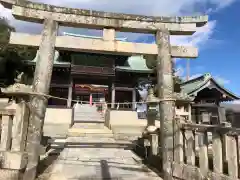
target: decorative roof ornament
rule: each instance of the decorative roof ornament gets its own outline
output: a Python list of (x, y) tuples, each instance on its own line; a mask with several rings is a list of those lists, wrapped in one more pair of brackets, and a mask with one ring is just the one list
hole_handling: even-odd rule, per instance
[(210, 73), (205, 73), (204, 76), (204, 80), (207, 80), (212, 77)]

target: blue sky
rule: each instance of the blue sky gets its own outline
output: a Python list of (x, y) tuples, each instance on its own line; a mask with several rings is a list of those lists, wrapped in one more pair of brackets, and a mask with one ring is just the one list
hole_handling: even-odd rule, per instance
[[(132, 13), (148, 15), (161, 15), (165, 16), (174, 15), (190, 15), (209, 14), (209, 23), (192, 36), (190, 37), (172, 37), (171, 40), (172, 44), (183, 45), (193, 45), (199, 48), (199, 58), (191, 60), (190, 66), (191, 78), (195, 77), (204, 73), (210, 73), (221, 83), (227, 88), (240, 96), (240, 81), (238, 77), (240, 69), (240, 61), (237, 59), (240, 58), (239, 44), (240, 40), (240, 22), (239, 18), (240, 0), (60, 0), (36, 0), (39, 2), (45, 2), (56, 5), (81, 8), (100, 10), (115, 12)], [(7, 17), (14, 26), (21, 32), (40, 33), (42, 28), (40, 25), (20, 22), (13, 19), (10, 10), (6, 10), (0, 4), (0, 15)], [(126, 36), (130, 41), (143, 42), (147, 42), (151, 43), (153, 40), (153, 36), (138, 34), (130, 34), (122, 33), (118, 36)], [(90, 35), (100, 35), (101, 32), (83, 29), (75, 29), (63, 28), (60, 30), (65, 31)], [(176, 66), (179, 75), (185, 77), (186, 59), (181, 59), (176, 61)]]
[[(240, 60), (239, 62), (240, 54), (239, 48), (240, 36), (240, 25), (239, 14), (240, 2), (238, 1), (227, 7), (209, 15), (210, 21), (212, 20), (216, 21), (212, 34), (206, 42), (202, 45), (200, 45), (200, 53), (198, 58), (191, 61), (191, 75), (196, 76), (197, 74), (201, 74), (205, 72), (209, 72), (228, 88), (236, 94), (240, 95), (240, 83), (239, 74)], [(177, 65), (180, 69), (186, 67), (186, 60), (178, 60)]]

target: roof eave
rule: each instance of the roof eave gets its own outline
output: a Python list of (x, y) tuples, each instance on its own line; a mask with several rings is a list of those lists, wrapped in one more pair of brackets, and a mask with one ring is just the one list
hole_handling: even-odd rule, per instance
[(153, 73), (154, 71), (150, 69), (149, 70), (145, 69), (147, 70), (140, 69), (142, 70), (138, 69), (134, 69), (118, 66), (117, 66), (114, 68), (118, 71), (126, 72), (141, 73)]
[(204, 81), (203, 82), (202, 84), (194, 89), (187, 94), (190, 96), (196, 96), (196, 92), (197, 93), (203, 89), (206, 84), (210, 81), (212, 81), (218, 89), (218, 90), (224, 94), (225, 94), (230, 98), (228, 99), (227, 97), (226, 100), (229, 101), (229, 99), (233, 100), (231, 101), (238, 100), (240, 99), (240, 97), (237, 96), (233, 93), (224, 88), (223, 86), (219, 85), (215, 79), (211, 77), (212, 78), (209, 78)]

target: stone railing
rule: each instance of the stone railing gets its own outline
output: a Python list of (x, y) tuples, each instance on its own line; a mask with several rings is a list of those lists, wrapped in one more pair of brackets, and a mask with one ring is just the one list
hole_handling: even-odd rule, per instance
[[(175, 142), (176, 147), (174, 151), (176, 155), (173, 164), (173, 177), (181, 179), (199, 179), (203, 180), (208, 179), (217, 179), (235, 180), (239, 179), (239, 157), (240, 153), (239, 148), (239, 137), (240, 129), (232, 128), (230, 123), (224, 123), (220, 125), (212, 125), (202, 124), (186, 123), (179, 121), (178, 126), (175, 133)], [(210, 135), (212, 137), (210, 141), (209, 140)]]
[(0, 140), (0, 171), (3, 176), (5, 176), (1, 178), (8, 179), (14, 179), (14, 178), (18, 179), (20, 175), (21, 170), (25, 169), (27, 164), (27, 153), (25, 152), (26, 146), (27, 130), (28, 124), (29, 110), (24, 102), (21, 102), (17, 104), (12, 103), (12, 105), (0, 110), (1, 135)]

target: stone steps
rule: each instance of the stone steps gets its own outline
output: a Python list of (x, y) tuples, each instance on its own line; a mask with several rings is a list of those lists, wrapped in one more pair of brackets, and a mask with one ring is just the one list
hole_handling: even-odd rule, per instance
[[(104, 123), (104, 119), (101, 114), (97, 112), (97, 108), (95, 106), (85, 105), (81, 105), (76, 109), (74, 111), (74, 122), (77, 123), (82, 123), (80, 122), (89, 123), (87, 122), (92, 123), (98, 122), (100, 123)], [(94, 125), (93, 128), (95, 128)], [(87, 126), (86, 127), (87, 129)]]
[(101, 129), (105, 128), (104, 123), (104, 121), (94, 121), (90, 122), (88, 121), (84, 122), (80, 121), (76, 121), (72, 127), (72, 128), (87, 129)]
[(96, 118), (92, 118), (86, 117), (84, 118), (74, 118), (74, 122), (79, 122), (77, 123), (82, 122), (86, 122), (84, 123), (88, 122), (92, 122), (90, 123), (95, 122), (104, 122), (104, 120), (102, 119)]
[(85, 128), (75, 128), (74, 126), (68, 130), (68, 137), (82, 137), (86, 136), (91, 137), (113, 137), (113, 134), (111, 130), (104, 126), (103, 128), (94, 128), (96, 129), (89, 128), (83, 129)]

